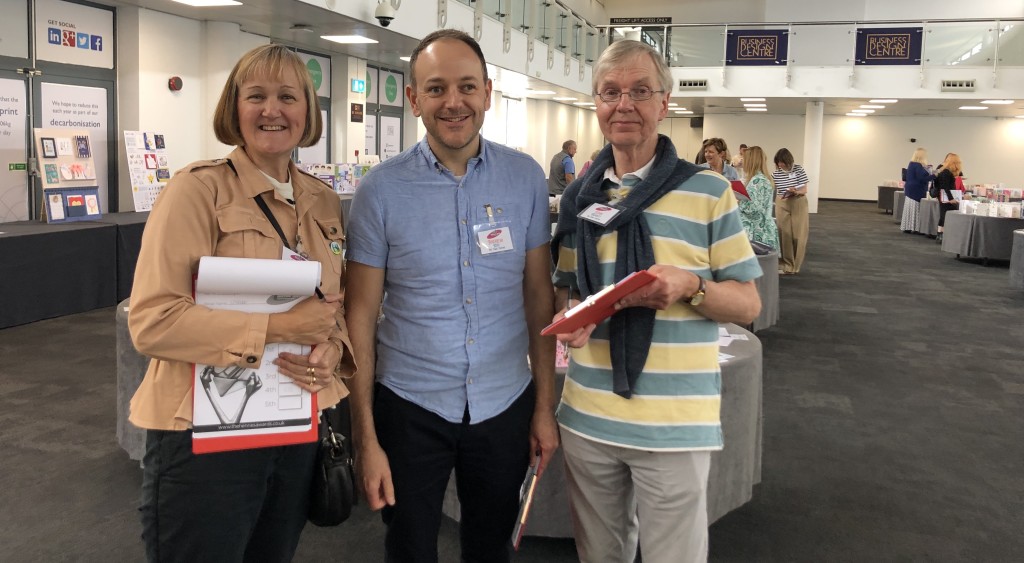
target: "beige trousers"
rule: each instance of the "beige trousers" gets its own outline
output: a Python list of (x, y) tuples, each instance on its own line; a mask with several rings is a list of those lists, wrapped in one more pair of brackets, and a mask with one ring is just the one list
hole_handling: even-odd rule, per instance
[(708, 551), (707, 486), (710, 464), (710, 452), (656, 452), (626, 448), (592, 441), (564, 429), (561, 433), (573, 527), (579, 558), (582, 563), (634, 563), (638, 542), (644, 563), (706, 563)]
[(779, 232), (780, 250), (780, 269), (787, 273), (798, 273), (804, 260), (809, 232), (809, 219), (807, 197), (776, 198), (776, 218)]

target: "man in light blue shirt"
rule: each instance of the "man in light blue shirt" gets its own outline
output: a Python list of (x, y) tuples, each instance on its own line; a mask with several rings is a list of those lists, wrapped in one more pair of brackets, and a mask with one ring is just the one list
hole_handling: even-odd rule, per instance
[(415, 115), (421, 118), (428, 132), (422, 142), (374, 168), (358, 187), (348, 224), (346, 314), (358, 370), (351, 385), (354, 436), (363, 488), (371, 508), (380, 510), (388, 528), (385, 547), (387, 561), (435, 561), (443, 497), (450, 474), (455, 471), (461, 506), (462, 560), (506, 562), (517, 510), (519, 485), (535, 453), (542, 470), (558, 446), (553, 380), (554, 340), (538, 335), (553, 315), (553, 290), (550, 279), (548, 198), (543, 172), (529, 156), (480, 138), (479, 132), (490, 101), (491, 85), (478, 44), (465, 33), (443, 29), (424, 38), (411, 57), (412, 76), (406, 94)]

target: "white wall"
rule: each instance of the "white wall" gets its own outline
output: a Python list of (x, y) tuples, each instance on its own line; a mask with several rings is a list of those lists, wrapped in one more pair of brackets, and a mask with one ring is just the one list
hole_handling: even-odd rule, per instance
[(523, 147), (525, 152), (534, 158), (541, 166), (547, 176), (551, 158), (561, 150), (561, 146), (564, 141), (571, 139), (577, 142), (578, 151), (574, 161), (579, 169), (594, 150), (601, 148), (605, 143), (597, 123), (595, 112), (575, 106), (543, 100), (527, 99), (527, 145)]

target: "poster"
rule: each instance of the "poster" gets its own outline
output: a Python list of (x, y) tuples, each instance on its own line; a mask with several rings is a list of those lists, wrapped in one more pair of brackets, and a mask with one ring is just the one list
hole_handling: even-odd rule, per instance
[(35, 0), (35, 35), (37, 39), (38, 59), (61, 63), (112, 69), (114, 65), (114, 13), (112, 9), (97, 8), (58, 0)]
[(0, 56), (23, 58), (28, 58), (28, 4), (24, 2), (7, 2), (4, 6), (4, 13), (0, 21)]
[[(108, 127), (107, 92), (102, 88), (89, 87), (43, 82), (41, 86), (41, 107), (40, 118), (43, 129), (74, 129), (79, 131), (76, 135), (86, 135), (91, 140), (88, 149), (95, 169), (91, 185), (98, 186), (99, 200), (101, 209), (108, 209), (107, 131)], [(78, 145), (70, 135), (53, 135), (56, 141), (59, 158), (79, 155), (86, 147)], [(41, 166), (41, 176), (45, 172)], [(69, 151), (70, 155), (62, 154)], [(40, 158), (41, 164), (45, 160)]]
[(379, 72), (379, 82), (378, 86), (379, 104), (383, 106), (404, 107), (404, 78), (403, 74), (389, 71), (382, 69)]
[(316, 144), (310, 147), (298, 147), (298, 163), (304, 163), (319, 164), (331, 162), (328, 156), (327, 141), (327, 134), (329, 129), (328, 114), (327, 110), (321, 110), (321, 114), (324, 126), (323, 127), (320, 138)]
[(135, 211), (150, 211), (156, 199), (172, 175), (168, 165), (167, 142), (164, 134), (158, 132), (124, 131), (124, 139), (129, 177)]
[(365, 153), (362, 154), (373, 155), (377, 155), (377, 148), (376, 150), (377, 143), (376, 116), (369, 116), (365, 122)]
[(378, 104), (378, 81), (379, 73), (377, 68), (369, 66), (367, 66), (365, 83), (365, 102), (369, 105)]
[(380, 129), (381, 161), (386, 160), (401, 153), (401, 121), (400, 117), (380, 116)]
[(322, 57), (299, 51), (296, 53), (306, 66), (311, 78), (318, 97), (330, 98), (331, 94), (331, 59), (326, 57)]
[(26, 89), (24, 80), (0, 79), (0, 223), (24, 220), (28, 220), (28, 171), (19, 165), (26, 164), (27, 149), (25, 144), (26, 134)]

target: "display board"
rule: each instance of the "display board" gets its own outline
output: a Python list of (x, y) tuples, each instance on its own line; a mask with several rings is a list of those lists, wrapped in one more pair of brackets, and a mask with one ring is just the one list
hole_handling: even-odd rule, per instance
[(124, 131), (124, 137), (130, 181), (135, 211), (149, 211), (172, 175), (169, 168), (165, 134), (160, 133), (135, 131)]
[(92, 142), (88, 131), (83, 129), (60, 129), (38, 128), (34, 130), (39, 172), (43, 187), (44, 204), (49, 222), (53, 223), (97, 219), (102, 216), (101, 205), (98, 194), (97, 178), (93, 155)]
[(382, 160), (386, 160), (391, 157), (396, 156), (401, 152), (401, 121), (400, 117), (380, 116), (380, 142), (381, 146), (380, 155)]
[(26, 157), (26, 89), (24, 80), (0, 79), (0, 223), (28, 220), (28, 179)]

